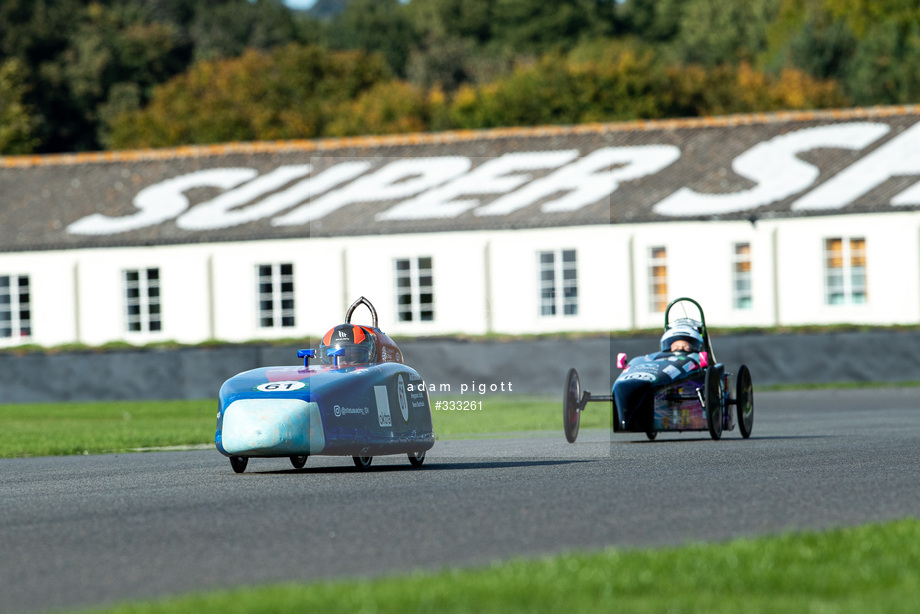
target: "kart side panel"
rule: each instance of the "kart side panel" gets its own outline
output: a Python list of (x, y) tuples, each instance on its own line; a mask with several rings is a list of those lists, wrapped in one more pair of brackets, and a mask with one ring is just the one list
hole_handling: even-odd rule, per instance
[(390, 362), (357, 367), (335, 368), (326, 366), (261, 368), (241, 373), (228, 380), (221, 388), (215, 442), (217, 449), (226, 455), (253, 456), (285, 456), (317, 454), (362, 456), (418, 452), (430, 449), (434, 443), (428, 392), (413, 389), (422, 380), (416, 371), (402, 364)]

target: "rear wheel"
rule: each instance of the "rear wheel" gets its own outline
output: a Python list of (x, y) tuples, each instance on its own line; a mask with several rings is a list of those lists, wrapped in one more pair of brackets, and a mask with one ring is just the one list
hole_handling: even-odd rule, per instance
[(574, 443), (578, 435), (580, 423), (580, 412), (581, 390), (580, 383), (576, 369), (572, 368), (568, 373), (566, 380), (564, 392), (563, 407), (564, 429), (566, 438), (569, 443)]
[(230, 462), (233, 469), (236, 473), (243, 473), (247, 467), (248, 461), (248, 457), (240, 456), (229, 456)]
[(706, 371), (704, 397), (706, 401), (706, 405), (705, 410), (710, 434), (713, 440), (720, 440), (723, 428), (723, 402), (722, 379), (719, 375), (718, 371), (713, 367), (709, 367)]
[(749, 438), (751, 434), (754, 417), (754, 399), (752, 381), (749, 369), (745, 365), (741, 365), (737, 376), (736, 387), (736, 401), (738, 422), (743, 438)]
[(355, 466), (362, 470), (366, 470), (370, 468), (373, 458), (372, 456), (353, 456), (353, 459)]
[(658, 431), (654, 430), (650, 430), (646, 432), (646, 433), (649, 440), (655, 440), (657, 436), (658, 432)]
[(414, 467), (420, 467), (423, 463), (425, 459), (426, 453), (423, 451), (419, 452), (413, 453), (408, 453), (408, 457), (410, 464)]
[(305, 465), (308, 459), (309, 455), (300, 455), (298, 456), (291, 456), (290, 461), (293, 467), (297, 469), (302, 469)]

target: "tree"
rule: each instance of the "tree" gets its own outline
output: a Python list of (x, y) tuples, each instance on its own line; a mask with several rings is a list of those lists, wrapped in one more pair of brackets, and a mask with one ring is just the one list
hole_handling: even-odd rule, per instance
[(328, 38), (330, 46), (334, 49), (359, 49), (382, 54), (394, 75), (405, 76), (406, 64), (410, 51), (414, 43), (414, 32), (403, 7), (399, 0), (351, 0), (345, 7), (342, 13), (333, 19), (328, 29)]
[(26, 72), (23, 63), (18, 58), (11, 58), (0, 64), (0, 154), (4, 155), (32, 153), (39, 142), (35, 132), (40, 119), (33, 115), (28, 105), (24, 102), (27, 91), (25, 80)]
[(112, 148), (154, 147), (239, 141), (309, 138), (326, 135), (329, 127), (354, 100), (374, 86), (389, 80), (389, 71), (381, 56), (360, 51), (331, 52), (319, 47), (291, 44), (268, 52), (248, 51), (238, 58), (199, 62), (187, 72), (156, 88), (149, 105), (144, 109), (120, 114), (110, 122), (107, 145)]

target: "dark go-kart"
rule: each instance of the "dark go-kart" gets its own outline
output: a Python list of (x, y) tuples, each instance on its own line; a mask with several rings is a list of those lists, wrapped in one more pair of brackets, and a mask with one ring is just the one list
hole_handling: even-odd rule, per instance
[[(754, 416), (753, 386), (749, 369), (744, 365), (740, 366), (735, 377), (734, 395), (732, 395), (731, 374), (715, 359), (702, 308), (694, 299), (683, 297), (670, 302), (665, 312), (665, 322), (660, 351), (627, 361), (626, 354), (618, 354), (617, 367), (623, 370), (615, 381), (610, 395), (592, 395), (589, 390), (582, 391), (577, 371), (573, 368), (568, 373), (565, 384), (563, 404), (564, 431), (567, 441), (574, 444), (578, 435), (581, 415), (589, 402), (612, 402), (612, 424), (614, 432), (644, 433), (653, 441), (661, 431), (708, 431), (713, 440), (721, 439), (723, 431), (735, 428), (735, 414), (742, 438), (750, 438)], [(678, 351), (672, 351), (668, 344), (672, 341), (686, 340)], [(682, 312), (682, 317), (671, 318), (672, 309), (675, 313)]]
[[(368, 469), (375, 455), (406, 454), (412, 466), (420, 467), (434, 442), (429, 398), (418, 372), (403, 363), (402, 354), (394, 342), (377, 327), (377, 312), (369, 301), (362, 296), (348, 308), (344, 322), (325, 334), (319, 348), (321, 364), (309, 365), (309, 359), (316, 356), (316, 350), (299, 350), (297, 356), (304, 359), (303, 365), (258, 368), (238, 374), (226, 381), (220, 389), (215, 443), (218, 451), (229, 457), (233, 470), (241, 474), (252, 457), (288, 457), (295, 468), (302, 468), (311, 454), (351, 456), (358, 469)], [(351, 325), (352, 312), (362, 303), (371, 311), (372, 326)]]

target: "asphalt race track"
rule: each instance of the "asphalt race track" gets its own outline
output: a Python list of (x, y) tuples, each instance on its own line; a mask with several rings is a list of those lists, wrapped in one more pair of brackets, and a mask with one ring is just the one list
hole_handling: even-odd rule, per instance
[(649, 443), (643, 435), (618, 435), (584, 430), (576, 444), (566, 444), (561, 430), (553, 437), (533, 435), (502, 439), (438, 442), (421, 469), (411, 469), (405, 457), (377, 457), (370, 473), (357, 472), (349, 457), (311, 457), (303, 470), (294, 470), (286, 459), (252, 459), (245, 474), (234, 474), (227, 459), (214, 450), (52, 458), (0, 460), (0, 612), (9, 614), (91, 606), (204, 590), (281, 581), (397, 573), (418, 568), (484, 564), (495, 560), (609, 546), (653, 546), (775, 533), (792, 529), (822, 529), (920, 515), (920, 400), (916, 389), (758, 393), (753, 438), (743, 441), (736, 429), (714, 443), (705, 432), (670, 435)]

